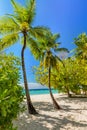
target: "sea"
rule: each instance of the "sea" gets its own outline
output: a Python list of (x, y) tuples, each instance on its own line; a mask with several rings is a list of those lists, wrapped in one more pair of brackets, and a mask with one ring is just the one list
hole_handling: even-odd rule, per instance
[[(28, 92), (30, 92), (30, 95), (38, 95), (45, 94), (49, 94), (49, 89), (32, 89)], [(52, 93), (58, 93), (58, 90), (56, 90), (52, 89)], [(23, 90), (24, 95), (25, 94), (25, 90)]]
[[(38, 83), (28, 83), (29, 91), (31, 95), (38, 95), (45, 94), (49, 94), (49, 90), (48, 87), (42, 85)], [(25, 94), (24, 84), (23, 83), (19, 84), (23, 87), (23, 93)], [(52, 93), (58, 93), (58, 90), (54, 90), (52, 87)]]

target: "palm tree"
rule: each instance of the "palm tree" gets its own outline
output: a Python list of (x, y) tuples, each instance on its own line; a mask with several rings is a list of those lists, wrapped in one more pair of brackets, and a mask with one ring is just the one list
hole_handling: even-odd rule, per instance
[(32, 24), (34, 20), (35, 12), (35, 2), (36, 4), (35, 0), (26, 0), (26, 2), (25, 6), (23, 6), (13, 0), (11, 0), (11, 3), (13, 7), (14, 11), (14, 13), (12, 14), (7, 14), (4, 16), (0, 18), (0, 32), (1, 36), (0, 41), (0, 50), (2, 50), (16, 43), (19, 39), (20, 38), (23, 45), (21, 53), (22, 67), (23, 73), (24, 83), (26, 94), (28, 108), (28, 112), (31, 114), (37, 114), (36, 110), (35, 109), (32, 104), (28, 88), (28, 86), (26, 72), (25, 64), (24, 59), (24, 54), (26, 47), (26, 46), (30, 46), (31, 43), (32, 48), (38, 49), (37, 46), (37, 39), (39, 39), (45, 36), (43, 35), (46, 35), (46, 31), (49, 30), (45, 27), (37, 26), (38, 27), (33, 27), (33, 24)]
[(74, 43), (76, 46), (75, 53), (76, 57), (80, 57), (81, 59), (85, 58), (83, 59), (87, 59), (87, 37), (86, 33), (84, 33), (80, 34), (76, 39), (75, 37)]
[(60, 36), (58, 35), (60, 34), (54, 34), (54, 36), (51, 32), (49, 33), (48, 34), (41, 44), (39, 44), (39, 50), (41, 50), (41, 52), (39, 56), (38, 56), (40, 59), (42, 65), (43, 63), (44, 67), (44, 68), (48, 68), (48, 85), (50, 93), (50, 95), (52, 99), (54, 106), (56, 109), (60, 109), (60, 107), (56, 101), (52, 93), (51, 88), (51, 70), (52, 68), (56, 69), (56, 65), (59, 63), (57, 62), (62, 60), (57, 56), (56, 57), (56, 53), (55, 55), (56, 51), (69, 51), (65, 48), (57, 48), (59, 47), (59, 43), (57, 41)]

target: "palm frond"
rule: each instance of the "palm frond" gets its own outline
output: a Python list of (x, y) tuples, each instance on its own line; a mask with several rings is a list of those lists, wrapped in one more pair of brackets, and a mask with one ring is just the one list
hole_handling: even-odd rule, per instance
[(76, 48), (73, 49), (68, 53), (72, 54), (70, 53), (75, 53), (76, 52)]
[(86, 58), (87, 56), (87, 37), (86, 33), (84, 33), (80, 34), (77, 38), (74, 39), (74, 44), (76, 45), (75, 56), (77, 57)]
[(69, 53), (69, 50), (66, 48), (57, 48), (56, 47), (55, 52), (63, 52), (61, 51)]
[(14, 9), (14, 16), (16, 20), (17, 18), (17, 21), (21, 22), (19, 23), (26, 22), (26, 15), (30, 15), (28, 14), (27, 13), (26, 8), (17, 2), (16, 2), (13, 0), (11, 0), (11, 3)]
[(15, 32), (17, 32), (19, 28), (17, 24), (12, 20), (13, 19), (7, 16), (3, 16), (2, 18), (1, 16), (0, 23), (0, 32), (1, 34), (5, 34)]
[(13, 0), (11, 0), (11, 3), (15, 10), (16, 11), (18, 11), (21, 6), (18, 4), (20, 3), (18, 3)]
[(36, 12), (36, 1), (34, 0), (26, 0), (26, 5), (27, 17), (27, 21), (28, 23), (32, 23), (34, 19), (34, 17), (36, 14), (35, 10)]
[(14, 1), (16, 0), (11, 0), (12, 5), (14, 9), (14, 14), (15, 20), (16, 18), (18, 22), (19, 21), (21, 23), (26, 22), (30, 24), (28, 25), (31, 25), (34, 19), (35, 13), (35, 2), (36, 4), (35, 0), (26, 0), (26, 6), (24, 6), (20, 4), (17, 2)]
[(50, 62), (50, 64), (52, 68), (55, 68), (57, 64), (57, 58), (56, 57), (52, 55), (50, 59), (51, 64)]
[(44, 59), (43, 63), (44, 61), (44, 67), (47, 68), (50, 66), (50, 58), (47, 56), (45, 56)]
[(54, 57), (58, 60), (58, 61), (62, 63), (63, 67), (65, 67), (65, 65), (63, 61), (57, 56)]
[(27, 45), (30, 49), (30, 50), (36, 59), (40, 59), (41, 57), (40, 58), (41, 54), (41, 50), (39, 49), (37, 41), (36, 41), (32, 38), (28, 38), (27, 41)]
[(10, 18), (11, 18), (14, 23), (19, 27), (20, 27), (20, 22), (16, 17), (14, 14), (5, 14)]
[(14, 44), (15, 43), (16, 43), (19, 38), (18, 34), (13, 34), (15, 33), (7, 35), (0, 39), (0, 51), (4, 50), (4, 49), (9, 47), (9, 46)]
[(57, 41), (60, 37), (60, 34), (53, 34), (52, 39), (55, 40), (56, 43)]
[(42, 39), (46, 39), (45, 38), (48, 34), (50, 31), (50, 29), (46, 27), (42, 26), (36, 26), (38, 27), (34, 27), (30, 29), (30, 33), (36, 38), (42, 41), (44, 40)]
[(59, 57), (55, 55), (55, 57), (59, 62), (63, 62), (62, 61)]

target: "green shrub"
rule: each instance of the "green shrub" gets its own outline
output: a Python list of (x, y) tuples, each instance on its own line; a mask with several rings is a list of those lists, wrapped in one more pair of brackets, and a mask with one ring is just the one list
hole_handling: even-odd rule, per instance
[(19, 71), (20, 67), (20, 60), (16, 57), (11, 54), (7, 55), (6, 54), (2, 54), (1, 56), (0, 54), (0, 130), (16, 130), (16, 128), (13, 128), (13, 124), (12, 123), (13, 119), (15, 119), (20, 111), (23, 109), (20, 104), (23, 100), (23, 95), (22, 91), (23, 91), (21, 86), (18, 85), (20, 80), (20, 75)]

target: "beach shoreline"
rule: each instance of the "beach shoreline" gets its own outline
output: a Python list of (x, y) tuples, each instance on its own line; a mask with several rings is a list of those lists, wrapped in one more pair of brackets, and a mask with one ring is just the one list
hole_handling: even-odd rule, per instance
[[(18, 130), (87, 130), (87, 107), (86, 102), (87, 104), (87, 98), (68, 98), (66, 94), (54, 94), (54, 96), (58, 103), (61, 107), (63, 109), (59, 110), (55, 110), (53, 106), (51, 98), (49, 94), (46, 94), (42, 95), (31, 95), (31, 99), (34, 106), (39, 114), (37, 115), (32, 115), (28, 114), (27, 110), (26, 110), (22, 113), (19, 114), (17, 119), (14, 122), (14, 126), (18, 126)], [(23, 104), (27, 107), (26, 99), (25, 98)]]

